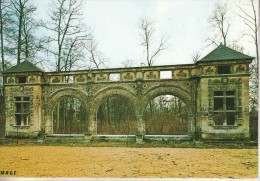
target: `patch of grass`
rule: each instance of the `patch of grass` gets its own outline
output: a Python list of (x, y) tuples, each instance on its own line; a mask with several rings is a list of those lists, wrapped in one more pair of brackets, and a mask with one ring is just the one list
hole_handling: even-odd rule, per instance
[(127, 143), (127, 142), (105, 141), (78, 142), (79, 143), (69, 142), (36, 142), (35, 140), (23, 139), (18, 140), (18, 144), (16, 139), (11, 139), (6, 141), (0, 140), (0, 146), (36, 146), (34, 145), (43, 146), (58, 146), (79, 147), (120, 147), (141, 148), (155, 148), (159, 147), (172, 148), (188, 148), (209, 149), (254, 149), (258, 148), (257, 145), (253, 144), (249, 144), (246, 142), (203, 142), (181, 141), (154, 141), (144, 142), (140, 144), (139, 144), (132, 140)]

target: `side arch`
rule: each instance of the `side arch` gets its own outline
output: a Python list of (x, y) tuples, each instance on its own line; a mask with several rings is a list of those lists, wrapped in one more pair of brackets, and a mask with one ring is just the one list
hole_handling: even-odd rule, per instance
[(49, 95), (47, 99), (48, 101), (48, 106), (50, 110), (54, 110), (53, 109), (57, 103), (65, 97), (73, 97), (77, 98), (82, 101), (85, 105), (86, 107), (87, 105), (87, 100), (88, 96), (87, 93), (79, 89), (75, 88), (62, 88), (53, 92)]
[[(53, 125), (52, 120), (52, 116), (53, 110), (57, 103), (61, 101), (63, 98), (68, 97), (73, 97), (79, 99), (83, 103), (86, 108), (88, 108), (87, 104), (88, 96), (85, 92), (79, 89), (75, 88), (61, 88), (53, 92), (47, 97), (45, 105), (46, 109), (45, 110), (45, 133), (48, 134), (52, 134), (53, 132), (52, 127)], [(87, 109), (86, 111), (88, 111)]]
[(142, 103), (142, 111), (144, 110), (146, 105), (154, 98), (161, 95), (168, 95), (166, 94), (172, 95), (178, 97), (183, 101), (184, 101), (186, 105), (190, 107), (191, 105), (192, 98), (191, 93), (190, 93), (185, 89), (177, 85), (167, 84), (161, 84), (154, 86), (147, 90), (144, 94), (141, 101)]
[[(191, 93), (187, 91), (188, 90), (180, 86), (172, 84), (161, 84), (154, 86), (149, 89), (145, 92), (144, 93), (141, 100), (141, 113), (143, 118), (144, 111), (146, 107), (149, 103), (152, 100), (156, 97), (162, 95), (171, 95), (175, 96), (179, 98), (186, 104), (188, 112), (188, 135), (192, 135), (194, 131), (194, 126), (195, 120), (193, 115), (192, 104), (192, 97)], [(140, 122), (142, 122), (143, 126), (143, 133), (145, 134), (146, 127), (144, 119), (142, 118)]]

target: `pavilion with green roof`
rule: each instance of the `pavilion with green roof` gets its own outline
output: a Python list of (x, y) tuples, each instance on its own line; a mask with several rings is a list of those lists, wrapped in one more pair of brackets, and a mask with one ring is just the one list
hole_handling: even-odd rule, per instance
[(32, 63), (26, 60), (14, 66), (9, 69), (6, 70), (2, 73), (15, 73), (30, 72), (44, 72), (44, 70), (43, 70)]
[(250, 56), (249, 56), (225, 46), (222, 44), (219, 45), (219, 46), (204, 57), (197, 62), (207, 62), (218, 61), (235, 60), (251, 60), (255, 58)]

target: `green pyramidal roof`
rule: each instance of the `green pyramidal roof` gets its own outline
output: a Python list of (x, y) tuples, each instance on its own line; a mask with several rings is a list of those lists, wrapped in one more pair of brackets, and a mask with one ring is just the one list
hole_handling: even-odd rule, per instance
[(218, 47), (208, 54), (203, 58), (198, 61), (210, 61), (227, 60), (239, 60), (244, 59), (242, 60), (249, 59), (254, 59), (254, 57), (249, 56), (239, 52), (227, 47), (222, 44), (221, 43)]
[(14, 66), (9, 69), (6, 70), (2, 73), (15, 73), (30, 72), (43, 72), (45, 71), (28, 61), (23, 61), (23, 62), (18, 64)]

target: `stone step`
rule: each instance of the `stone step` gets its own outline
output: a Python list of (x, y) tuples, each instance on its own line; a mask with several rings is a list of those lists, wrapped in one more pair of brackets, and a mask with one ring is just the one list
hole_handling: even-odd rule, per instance
[(144, 140), (150, 141), (148, 140), (155, 141), (176, 141), (174, 140), (178, 141), (180, 140), (181, 141), (191, 141), (192, 139), (192, 137), (188, 135), (145, 135), (144, 138)]
[(93, 135), (92, 140), (97, 141), (128, 141), (126, 140), (130, 141), (131, 139), (131, 141), (135, 140), (135, 135)]
[(45, 140), (47, 142), (60, 142), (64, 143), (69, 142), (83, 142), (85, 141), (85, 137), (84, 134), (54, 134), (52, 135), (46, 135)]

